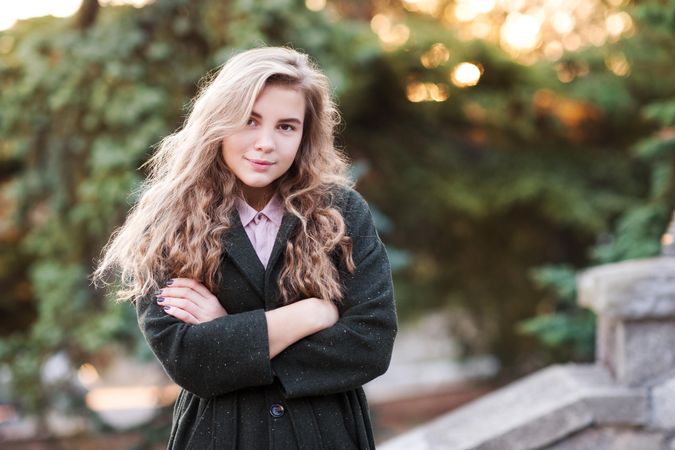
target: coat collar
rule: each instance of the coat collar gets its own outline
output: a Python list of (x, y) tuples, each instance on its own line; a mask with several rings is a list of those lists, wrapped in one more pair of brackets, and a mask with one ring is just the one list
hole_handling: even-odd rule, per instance
[(271, 277), (274, 268), (286, 244), (288, 237), (299, 219), (289, 212), (284, 212), (266, 269), (258, 257), (253, 246), (250, 241), (237, 211), (233, 209), (231, 216), (231, 229), (226, 233), (224, 248), (230, 258), (247, 279), (261, 298), (265, 300), (265, 293), (269, 284), (274, 281)]

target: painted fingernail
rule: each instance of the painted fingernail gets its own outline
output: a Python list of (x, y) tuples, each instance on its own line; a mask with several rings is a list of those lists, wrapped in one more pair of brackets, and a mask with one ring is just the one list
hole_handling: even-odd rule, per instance
[(167, 286), (172, 285), (174, 281), (173, 279), (169, 279), (166, 283)]
[(166, 311), (169, 311), (170, 310), (170, 306), (165, 306), (163, 309)]
[(161, 303), (165, 301), (166, 300), (162, 297), (156, 297), (156, 301), (159, 303)]

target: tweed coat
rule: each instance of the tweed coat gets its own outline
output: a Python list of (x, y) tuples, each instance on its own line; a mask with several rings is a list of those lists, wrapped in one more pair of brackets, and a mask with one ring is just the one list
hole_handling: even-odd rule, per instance
[(377, 233), (366, 201), (354, 189), (336, 188), (333, 204), (342, 212), (353, 247), (352, 254), (357, 270), (350, 275), (334, 253), (345, 295), (339, 307), (340, 317), (335, 325), (298, 341), (270, 360), (265, 311), (278, 307), (277, 275), (281, 269), (286, 240), (301, 228), (295, 216), (285, 212), (266, 270), (260, 261), (236, 213), (232, 216), (233, 224), (224, 237), (224, 248), (220, 268), (223, 280), (215, 294), (229, 314), (199, 325), (187, 324), (165, 313), (149, 294), (135, 301), (139, 325), (150, 347), (171, 379), (182, 388), (176, 401), (168, 449), (221, 450), (235, 449), (324, 450), (374, 449), (368, 406), (362, 385), (385, 372), (389, 365), (397, 325), (390, 266), (385, 249)]

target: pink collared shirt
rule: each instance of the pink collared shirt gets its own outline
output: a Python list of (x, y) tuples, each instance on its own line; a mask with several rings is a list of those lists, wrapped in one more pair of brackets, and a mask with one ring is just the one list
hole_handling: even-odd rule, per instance
[(277, 233), (280, 227), (284, 211), (279, 195), (275, 193), (265, 207), (259, 212), (252, 207), (244, 200), (238, 197), (235, 201), (236, 207), (245, 230), (262, 264), (266, 269)]

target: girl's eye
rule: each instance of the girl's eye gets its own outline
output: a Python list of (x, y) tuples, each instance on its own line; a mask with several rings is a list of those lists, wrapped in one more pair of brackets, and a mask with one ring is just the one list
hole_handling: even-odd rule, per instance
[[(281, 126), (284, 131), (293, 131), (297, 128), (295, 126), (288, 124), (282, 124), (281, 123), (280, 128)], [(283, 128), (283, 127), (287, 127), (288, 128)]]
[(255, 122), (255, 119), (251, 118), (250, 118), (246, 124), (247, 126), (250, 125)]

